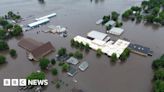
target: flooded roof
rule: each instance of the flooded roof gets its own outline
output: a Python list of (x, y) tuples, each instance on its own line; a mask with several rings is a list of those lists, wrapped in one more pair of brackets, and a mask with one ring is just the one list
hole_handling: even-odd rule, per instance
[(22, 38), (18, 43), (19, 46), (29, 51), (31, 51), (36, 48), (42, 45), (43, 44), (33, 39), (29, 38)]
[(42, 57), (50, 52), (54, 50), (54, 49), (53, 45), (49, 42), (46, 43), (32, 50), (31, 53), (35, 58), (38, 58)]

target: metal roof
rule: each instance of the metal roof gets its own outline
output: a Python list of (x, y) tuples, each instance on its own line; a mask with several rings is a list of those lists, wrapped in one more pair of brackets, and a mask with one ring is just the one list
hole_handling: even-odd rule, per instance
[(94, 31), (89, 32), (87, 35), (87, 37), (94, 39), (102, 40), (105, 39), (106, 35), (107, 37), (107, 34), (93, 30)]
[(130, 49), (136, 51), (147, 55), (151, 53), (152, 51), (151, 52), (150, 48), (143, 46), (142, 46), (138, 44), (132, 44), (132, 42), (129, 46)]
[(34, 19), (38, 21), (41, 20), (48, 18), (50, 18), (56, 16), (56, 13), (53, 13), (39, 18)]
[(46, 19), (41, 20), (28, 24), (29, 27), (34, 27), (38, 26), (42, 24), (50, 21), (47, 17)]

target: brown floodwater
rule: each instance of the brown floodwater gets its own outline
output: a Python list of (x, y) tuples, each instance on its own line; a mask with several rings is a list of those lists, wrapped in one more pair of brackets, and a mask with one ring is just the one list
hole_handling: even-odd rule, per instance
[[(151, 82), (153, 74), (151, 67), (152, 60), (160, 56), (164, 51), (164, 36), (163, 38), (164, 31), (164, 27), (158, 27), (154, 25), (146, 25), (143, 23), (137, 24), (134, 22), (128, 21), (123, 23), (123, 27), (125, 31), (121, 37), (111, 37), (116, 38), (127, 38), (132, 42), (140, 44), (149, 47), (154, 51), (154, 55), (151, 57), (143, 57), (132, 53), (127, 61), (123, 63), (118, 62), (115, 64), (111, 64), (109, 57), (104, 55), (100, 58), (97, 58), (95, 51), (91, 51), (87, 54), (84, 53), (84, 59), (79, 61), (89, 61), (89, 68), (84, 72), (79, 71), (74, 78), (79, 82), (75, 83), (73, 82), (73, 78), (70, 77), (66, 74), (59, 74), (59, 78), (63, 80), (65, 84), (68, 84), (68, 87), (63, 84), (60, 89), (56, 89), (54, 85), (49, 82), (49, 85), (44, 92), (70, 92), (70, 88), (77, 87), (82, 89), (86, 92), (152, 92), (152, 86)], [(105, 32), (104, 28), (94, 23), (104, 15), (108, 15), (113, 10), (117, 11), (121, 13), (122, 12), (131, 6), (140, 4), (142, 0), (45, 0), (45, 2), (38, 2), (38, 0), (0, 0), (0, 15), (4, 15), (7, 11), (11, 10), (15, 12), (19, 12), (25, 19), (21, 24), (27, 24), (34, 21), (35, 17), (40, 17), (51, 13), (56, 12), (57, 16), (51, 19), (51, 22), (43, 26), (30, 31), (24, 32), (24, 37), (30, 37), (35, 39), (41, 42), (51, 41), (57, 50), (62, 47), (67, 48), (68, 52), (72, 52), (77, 50), (70, 47), (70, 41), (74, 36), (79, 35), (86, 36), (86, 33), (92, 30), (97, 30)], [(31, 72), (39, 70), (38, 62), (32, 62), (27, 59), (25, 50), (19, 47), (18, 47), (17, 43), (20, 38), (13, 38), (8, 41), (9, 47), (17, 50), (18, 56), (16, 59), (12, 59), (6, 52), (0, 54), (6, 55), (8, 63), (4, 65), (0, 66), (0, 92), (19, 92), (18, 87), (3, 87), (2, 83), (4, 78), (24, 78)], [(41, 32), (37, 35), (37, 31), (46, 30), (49, 24), (56, 25), (61, 25), (68, 28), (68, 37), (64, 38), (57, 35), (50, 34)], [(55, 79), (51, 74), (52, 73), (47, 73), (47, 78), (51, 81)], [(47, 56), (50, 59), (55, 57), (55, 52)]]

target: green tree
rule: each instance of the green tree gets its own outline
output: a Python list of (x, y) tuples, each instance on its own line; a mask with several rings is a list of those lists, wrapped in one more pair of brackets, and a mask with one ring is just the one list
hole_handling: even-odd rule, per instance
[(67, 52), (66, 48), (62, 48), (58, 50), (58, 55), (61, 56), (65, 55)]
[(82, 50), (85, 48), (84, 44), (82, 42), (79, 44), (79, 48)]
[(71, 46), (74, 47), (75, 46), (75, 42), (74, 39), (71, 39)]
[(111, 14), (112, 16), (112, 20), (117, 21), (119, 16), (119, 15), (120, 14), (115, 11), (114, 10)]
[(97, 49), (96, 54), (97, 57), (99, 57), (103, 54), (102, 53), (101, 49)]
[(55, 59), (51, 59), (51, 64), (54, 65), (56, 64), (56, 60)]
[(111, 61), (114, 62), (118, 61), (116, 60), (118, 59), (116, 54), (114, 52), (111, 57)]
[(162, 80), (156, 80), (154, 83), (154, 92), (163, 92), (164, 90), (164, 81)]
[(82, 59), (83, 58), (83, 54), (79, 51), (77, 51), (74, 53), (74, 57), (78, 59)]
[(58, 75), (58, 70), (55, 68), (52, 69), (52, 73), (54, 76)]
[(6, 58), (4, 56), (0, 55), (0, 64), (2, 64), (6, 63)]
[(62, 71), (67, 72), (68, 71), (70, 67), (69, 64), (65, 63), (62, 65)]
[(43, 72), (34, 72), (29, 75), (27, 77), (28, 80), (41, 80), (45, 79), (45, 73)]
[(124, 18), (128, 19), (133, 13), (134, 12), (130, 9), (126, 10), (122, 15), (122, 18)]
[(89, 52), (90, 48), (88, 42), (85, 46), (85, 51), (88, 52)]
[(15, 25), (13, 29), (14, 30), (9, 33), (13, 36), (17, 36), (21, 35), (22, 31), (22, 29), (19, 25)]
[(44, 70), (45, 68), (46, 70), (50, 62), (48, 59), (44, 58), (43, 58), (39, 60), (39, 64), (40, 68)]
[(154, 79), (157, 80), (164, 80), (164, 69), (160, 68), (161, 69), (156, 70), (154, 74)]
[(4, 39), (6, 35), (6, 31), (1, 29), (0, 30), (0, 39)]
[(3, 40), (0, 40), (0, 51), (8, 50), (9, 48), (8, 44)]
[(12, 49), (10, 51), (10, 56), (12, 57), (16, 57), (17, 55), (16, 50)]
[(103, 25), (110, 20), (110, 15), (108, 16), (104, 16), (103, 19), (102, 25)]

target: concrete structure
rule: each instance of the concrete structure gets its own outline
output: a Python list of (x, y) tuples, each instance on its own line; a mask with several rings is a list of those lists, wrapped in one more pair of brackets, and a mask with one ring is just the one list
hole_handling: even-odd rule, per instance
[(93, 30), (94, 31), (92, 31), (87, 34), (87, 37), (93, 40), (94, 39), (103, 40), (109, 35), (107, 34)]
[(124, 31), (125, 30), (120, 28), (114, 27), (108, 32), (115, 35), (121, 35)]
[(45, 19), (48, 19), (53, 17), (56, 16), (56, 13), (53, 13), (39, 18), (34, 19), (38, 21)]
[(76, 58), (72, 57), (71, 57), (65, 62), (75, 65), (77, 65), (79, 62)]
[(116, 25), (116, 22), (112, 20), (109, 20), (106, 24), (105, 22), (105, 26), (109, 26), (109, 25), (113, 27)]
[(96, 21), (97, 26), (98, 25), (102, 23), (103, 21), (103, 19), (100, 19)]
[(41, 25), (49, 22), (50, 20), (47, 18), (41, 20), (28, 24), (28, 27), (33, 28), (37, 27)]
[(149, 56), (147, 55), (152, 56), (153, 52), (153, 51), (150, 50), (150, 48), (136, 44), (133, 44), (131, 43), (128, 48), (133, 52), (144, 56)]
[(115, 43), (114, 41), (110, 41), (106, 42), (101, 40), (96, 39), (92, 40), (89, 39), (81, 36), (77, 36), (73, 38), (75, 39), (74, 40), (80, 43), (82, 42), (84, 45), (89, 44), (90, 48), (93, 48), (91, 49), (96, 50), (101, 49), (103, 53), (109, 55), (107, 56), (111, 56), (114, 52), (116, 54), (119, 59), (120, 56), (127, 47), (129, 46), (130, 42), (124, 40), (118, 39)]
[(88, 62), (84, 61), (86, 62), (82, 62), (79, 66), (79, 68), (81, 71), (85, 71), (89, 66)]

